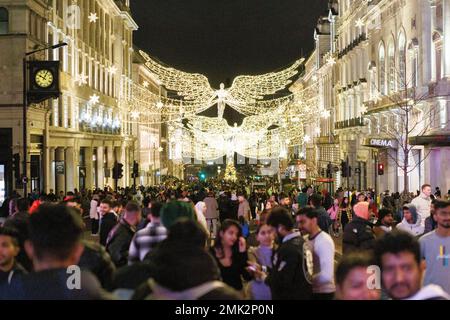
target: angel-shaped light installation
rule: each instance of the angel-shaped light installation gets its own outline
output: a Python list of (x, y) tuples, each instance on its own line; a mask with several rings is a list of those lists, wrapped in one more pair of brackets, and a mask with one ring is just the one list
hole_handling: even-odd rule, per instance
[(284, 89), (293, 82), (290, 80), (298, 73), (298, 69), (304, 61), (304, 58), (298, 60), (289, 67), (281, 71), (268, 73), (254, 76), (245, 75), (236, 77), (233, 82), (230, 88), (225, 88), (223, 82), (218, 90), (212, 88), (206, 76), (196, 73), (189, 73), (165, 66), (153, 59), (143, 51), (139, 51), (146, 61), (147, 67), (167, 89), (176, 91), (178, 95), (190, 103), (201, 106), (210, 107), (216, 104), (218, 105), (218, 118), (222, 118), (226, 104), (245, 115), (258, 114), (257, 102)]

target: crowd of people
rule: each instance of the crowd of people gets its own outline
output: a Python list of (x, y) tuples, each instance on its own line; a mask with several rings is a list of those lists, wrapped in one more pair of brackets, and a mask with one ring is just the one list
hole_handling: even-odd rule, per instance
[[(238, 300), (243, 299), (266, 300), (309, 300), (450, 299), (450, 209), (449, 194), (443, 196), (438, 187), (433, 194), (431, 185), (424, 185), (416, 196), (385, 193), (378, 197), (372, 190), (360, 192), (339, 189), (332, 194), (325, 190), (319, 191), (311, 186), (280, 193), (257, 190), (251, 192), (244, 186), (193, 184), (150, 187), (80, 191), (41, 194), (31, 193), (28, 198), (10, 197), (2, 207), (5, 218), (0, 229), (0, 299), (121, 299)], [(78, 267), (80, 272), (72, 286), (68, 284)]]

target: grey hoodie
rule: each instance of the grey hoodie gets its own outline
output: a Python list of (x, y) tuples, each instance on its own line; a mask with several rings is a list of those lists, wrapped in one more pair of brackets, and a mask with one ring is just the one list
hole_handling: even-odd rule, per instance
[(397, 225), (397, 229), (399, 229), (407, 232), (414, 236), (419, 236), (423, 234), (424, 232), (424, 226), (422, 226), (421, 221), (422, 220), (421, 216), (417, 214), (417, 210), (415, 206), (412, 204), (406, 204), (402, 207), (407, 207), (411, 213), (413, 217), (413, 222), (412, 224), (408, 223), (404, 217), (403, 218), (402, 222)]

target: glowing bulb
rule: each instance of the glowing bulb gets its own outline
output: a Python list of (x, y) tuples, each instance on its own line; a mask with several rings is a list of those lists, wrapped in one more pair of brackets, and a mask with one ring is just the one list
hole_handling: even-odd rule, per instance
[(90, 100), (88, 101), (92, 104), (96, 104), (99, 103), (100, 97), (98, 95), (94, 94), (95, 95), (90, 96)]

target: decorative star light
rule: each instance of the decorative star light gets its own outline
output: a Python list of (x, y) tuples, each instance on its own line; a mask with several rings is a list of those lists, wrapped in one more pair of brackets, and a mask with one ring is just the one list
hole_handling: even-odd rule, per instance
[(99, 19), (96, 13), (90, 13), (90, 16), (89, 14), (88, 18), (91, 23), (97, 23), (95, 22)]
[(315, 130), (315, 134), (318, 136), (320, 136), (321, 132), (321, 128), (320, 127), (316, 127)]
[(330, 118), (331, 114), (330, 110), (325, 110), (321, 112), (321, 117), (325, 119), (326, 119)]
[(160, 101), (158, 101), (156, 105), (156, 106), (158, 109), (162, 109), (164, 107), (164, 103)]
[(163, 147), (159, 147), (158, 150), (159, 152), (163, 152), (164, 148)]
[(88, 82), (88, 76), (84, 75), (85, 74), (81, 74), (76, 77), (76, 82), (77, 82), (79, 86), (86, 85)]
[(309, 143), (311, 140), (310, 136), (308, 135), (304, 135), (303, 140), (305, 143)]
[(360, 107), (361, 115), (365, 115), (363, 114), (367, 113), (368, 109), (366, 105), (363, 105)]
[(115, 74), (117, 71), (117, 67), (113, 65), (114, 66), (109, 67), (109, 71), (111, 74)]
[(332, 56), (330, 56), (327, 60), (327, 64), (328, 64), (332, 66), (336, 64), (336, 59)]
[(362, 19), (360, 18), (356, 20), (355, 25), (357, 28), (362, 28), (364, 27), (364, 23)]
[(99, 103), (100, 99), (100, 97), (98, 95), (94, 94), (95, 95), (90, 96), (90, 100), (88, 101), (92, 104), (95, 104)]
[(131, 114), (131, 118), (134, 120), (138, 119), (140, 114), (140, 112), (136, 111), (132, 111)]
[(148, 88), (149, 86), (149, 82), (148, 81), (144, 81), (143, 84), (144, 88)]

